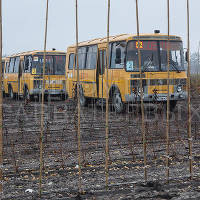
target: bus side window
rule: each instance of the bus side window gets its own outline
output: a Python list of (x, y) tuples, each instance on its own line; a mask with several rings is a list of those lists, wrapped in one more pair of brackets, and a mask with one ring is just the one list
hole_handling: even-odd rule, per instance
[(74, 57), (75, 57), (74, 53), (73, 53), (69, 55), (69, 62), (68, 69), (71, 70), (73, 69), (74, 63)]
[(2, 75), (4, 72), (5, 62), (2, 62)]
[[(87, 47), (80, 47), (78, 50), (78, 61), (79, 69), (85, 69), (86, 59), (86, 53)], [(75, 69), (77, 68), (76, 66)]]
[[(124, 67), (125, 50), (126, 43), (122, 41), (123, 42), (116, 42), (112, 43), (111, 60), (111, 64), (110, 68), (116, 69), (120, 69)], [(120, 56), (119, 55), (119, 50), (121, 54), (121, 58), (115, 56)], [(116, 60), (118, 61), (116, 64)], [(120, 63), (118, 62), (121, 61)], [(117, 54), (118, 52), (118, 55)]]
[(97, 61), (97, 47), (96, 45), (94, 46), (90, 46), (88, 47), (87, 56), (86, 65), (86, 69), (96, 69)]
[(106, 51), (105, 50), (101, 50), (100, 53), (100, 67), (99, 71), (100, 69), (99, 74), (102, 75), (103, 75), (105, 71), (106, 63)]
[(8, 60), (5, 65), (5, 73), (8, 73), (9, 69), (8, 70), (9, 64)]
[(14, 57), (10, 59), (9, 66), (9, 73), (13, 73), (14, 72), (15, 58), (16, 57)]
[(32, 56), (28, 55), (30, 56), (25, 56), (24, 63), (24, 71), (25, 73), (29, 73), (32, 66)]
[(20, 57), (16, 57), (15, 62), (14, 69), (14, 73), (18, 73), (19, 69)]

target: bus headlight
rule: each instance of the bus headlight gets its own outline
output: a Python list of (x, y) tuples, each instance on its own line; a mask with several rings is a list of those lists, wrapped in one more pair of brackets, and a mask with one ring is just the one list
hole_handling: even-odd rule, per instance
[[(138, 94), (141, 94), (141, 88), (139, 86), (138, 90)], [(142, 87), (142, 91), (143, 93), (143, 89)]]
[(178, 85), (180, 86), (177, 86), (177, 92), (181, 92), (182, 90), (182, 86)]

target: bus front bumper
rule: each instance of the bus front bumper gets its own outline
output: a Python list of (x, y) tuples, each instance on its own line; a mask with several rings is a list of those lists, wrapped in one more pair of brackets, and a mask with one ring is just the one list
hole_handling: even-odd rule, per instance
[[(143, 97), (143, 101), (146, 102), (166, 102), (167, 100), (167, 96), (169, 95), (165, 94), (154, 94), (148, 95), (150, 94), (144, 94)], [(183, 92), (179, 93), (171, 93), (169, 96), (169, 100), (172, 101), (182, 101), (187, 99), (187, 92)], [(125, 96), (125, 101), (128, 102), (133, 102), (131, 103), (136, 102), (134, 103), (139, 102), (141, 101), (141, 99), (140, 95), (136, 94), (132, 94), (134, 93), (126, 95)]]
[[(44, 91), (44, 95), (58, 96), (62, 95), (66, 95), (66, 94), (65, 90), (61, 89), (45, 89)], [(40, 89), (32, 89), (34, 90), (30, 90), (30, 94), (33, 95), (41, 95), (42, 94), (42, 90)]]

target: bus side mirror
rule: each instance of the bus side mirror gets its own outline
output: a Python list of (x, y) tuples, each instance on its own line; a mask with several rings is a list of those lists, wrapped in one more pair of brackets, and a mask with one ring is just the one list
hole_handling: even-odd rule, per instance
[(116, 55), (115, 64), (121, 64), (121, 49), (120, 48), (116, 48)]
[(185, 54), (185, 59), (187, 63), (188, 61), (188, 51), (186, 51)]

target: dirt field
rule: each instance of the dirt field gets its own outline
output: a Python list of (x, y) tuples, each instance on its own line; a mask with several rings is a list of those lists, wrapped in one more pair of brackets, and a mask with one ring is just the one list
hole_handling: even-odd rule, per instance
[[(128, 109), (124, 114), (116, 114), (110, 111), (109, 118), (109, 187), (105, 188), (105, 110), (95, 107), (92, 103), (87, 107), (81, 109), (81, 130), (82, 186), (83, 194), (78, 194), (78, 158), (77, 135), (76, 131), (77, 125), (76, 107), (74, 101), (68, 100), (64, 102), (55, 100), (45, 104), (45, 117), (44, 148), (43, 177), (42, 184), (43, 190), (41, 199), (139, 199), (200, 199), (200, 184), (199, 180), (200, 176), (200, 140), (199, 123), (200, 119), (199, 96), (193, 94), (192, 99), (193, 172), (194, 178), (190, 181), (188, 144), (187, 133), (187, 107), (186, 102), (182, 102), (177, 105), (176, 110), (170, 115), (170, 154), (169, 158), (170, 162), (170, 177), (169, 184), (166, 183), (166, 139), (165, 141), (166, 113), (162, 110), (145, 110), (145, 122), (147, 141), (147, 174), (148, 182), (144, 183), (143, 146), (141, 128), (141, 116), (139, 112), (134, 109)], [(7, 200), (38, 199), (39, 181), (39, 147), (40, 125), (40, 102), (30, 102), (25, 104), (22, 100), (18, 101), (4, 99), (4, 163), (3, 167), (4, 175), (4, 190), (2, 199)]]

